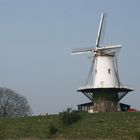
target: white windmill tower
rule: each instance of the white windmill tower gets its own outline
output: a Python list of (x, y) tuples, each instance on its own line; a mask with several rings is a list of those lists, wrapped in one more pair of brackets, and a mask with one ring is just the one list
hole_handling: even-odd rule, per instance
[(100, 42), (101, 38), (103, 25), (105, 16), (104, 13), (102, 13), (98, 31), (95, 48), (88, 48), (74, 49), (71, 54), (91, 53), (92, 57), (92, 62), (91, 67), (86, 85), (78, 89), (77, 91), (81, 92), (86, 96), (92, 101), (93, 101), (93, 111), (101, 112), (110, 111), (117, 111), (118, 109), (118, 104), (121, 99), (130, 91), (134, 91), (132, 90), (134, 89), (126, 86), (123, 86), (121, 82), (120, 82), (118, 70), (117, 59), (116, 57), (121, 47), (121, 45), (104, 46), (100, 46)]

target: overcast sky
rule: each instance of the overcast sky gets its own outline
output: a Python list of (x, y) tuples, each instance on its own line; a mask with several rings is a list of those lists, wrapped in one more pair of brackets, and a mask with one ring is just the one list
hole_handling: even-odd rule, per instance
[(124, 84), (133, 86), (136, 89), (123, 98), (122, 102), (127, 103), (132, 105), (132, 107), (140, 110), (140, 61), (139, 57), (140, 49), (140, 0), (119, 0), (115, 1), (111, 0), (38, 0), (0, 0), (0, 86), (10, 88), (14, 90), (18, 93), (26, 96), (33, 110), (34, 114), (57, 113), (65, 109), (69, 106), (77, 109), (77, 104), (84, 103), (89, 101), (83, 94), (75, 92), (77, 88), (85, 83), (89, 71), (90, 63), (86, 54), (80, 55), (70, 55), (71, 51), (73, 48), (94, 46), (101, 13), (106, 11), (107, 15), (107, 21), (104, 34), (104, 39), (103, 44), (109, 45), (110, 44), (122, 44), (122, 48), (119, 55), (119, 65), (120, 79)]

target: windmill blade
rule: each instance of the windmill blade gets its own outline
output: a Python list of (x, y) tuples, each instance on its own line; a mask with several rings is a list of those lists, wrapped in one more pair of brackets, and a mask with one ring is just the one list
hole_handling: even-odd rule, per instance
[(89, 53), (93, 51), (93, 48), (89, 47), (91, 48), (76, 48), (72, 50), (72, 54), (76, 54)]
[(121, 45), (111, 45), (113, 46), (108, 46), (100, 48), (98, 48), (98, 52), (99, 51), (101, 55), (117, 55), (118, 54), (121, 47)]
[(122, 45), (120, 44), (118, 45), (112, 45), (100, 48), (97, 49), (100, 50), (104, 50), (113, 49), (117, 49), (121, 48)]
[(92, 60), (90, 61), (92, 61), (88, 75), (87, 80), (85, 84), (85, 85), (89, 86), (87, 85), (92, 85), (93, 79), (92, 80), (93, 76), (93, 72), (94, 68), (95, 58), (96, 57), (92, 56)]
[(99, 47), (100, 42), (101, 38), (103, 25), (104, 21), (105, 14), (103, 13), (102, 13), (100, 22), (97, 36), (96, 41), (96, 47)]

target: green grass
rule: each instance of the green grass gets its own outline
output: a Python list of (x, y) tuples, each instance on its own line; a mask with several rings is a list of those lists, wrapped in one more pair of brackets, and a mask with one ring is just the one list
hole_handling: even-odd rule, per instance
[[(59, 115), (37, 116), (21, 118), (0, 118), (0, 140), (37, 140), (56, 139), (65, 140), (63, 139), (70, 140), (76, 140), (74, 139), (81, 140), (89, 140), (93, 139), (98, 140), (140, 140), (140, 112), (131, 113), (125, 112), (117, 112), (112, 113), (108, 112), (109, 113), (97, 113), (95, 114), (81, 113), (78, 114), (81, 116), (81, 119), (73, 124), (68, 126), (63, 125), (60, 120), (60, 116)], [(50, 133), (50, 128), (52, 129), (52, 133)]]

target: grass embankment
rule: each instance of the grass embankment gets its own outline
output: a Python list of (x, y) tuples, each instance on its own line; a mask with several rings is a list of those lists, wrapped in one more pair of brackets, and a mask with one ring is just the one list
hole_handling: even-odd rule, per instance
[(60, 121), (60, 117), (59, 115), (37, 116), (21, 118), (0, 118), (0, 140), (6, 139), (11, 140), (11, 139), (15, 140), (24, 139), (32, 140), (47, 139), (58, 139), (62, 140), (67, 139), (71, 139), (76, 140), (74, 139), (83, 140), (89, 140), (94, 139), (101, 140), (105, 139), (106, 140), (140, 140), (140, 112), (131, 113), (125, 112), (118, 112), (114, 113), (101, 113), (93, 114), (83, 113), (79, 113), (80, 117), (82, 118), (78, 121), (70, 125), (65, 125)]

